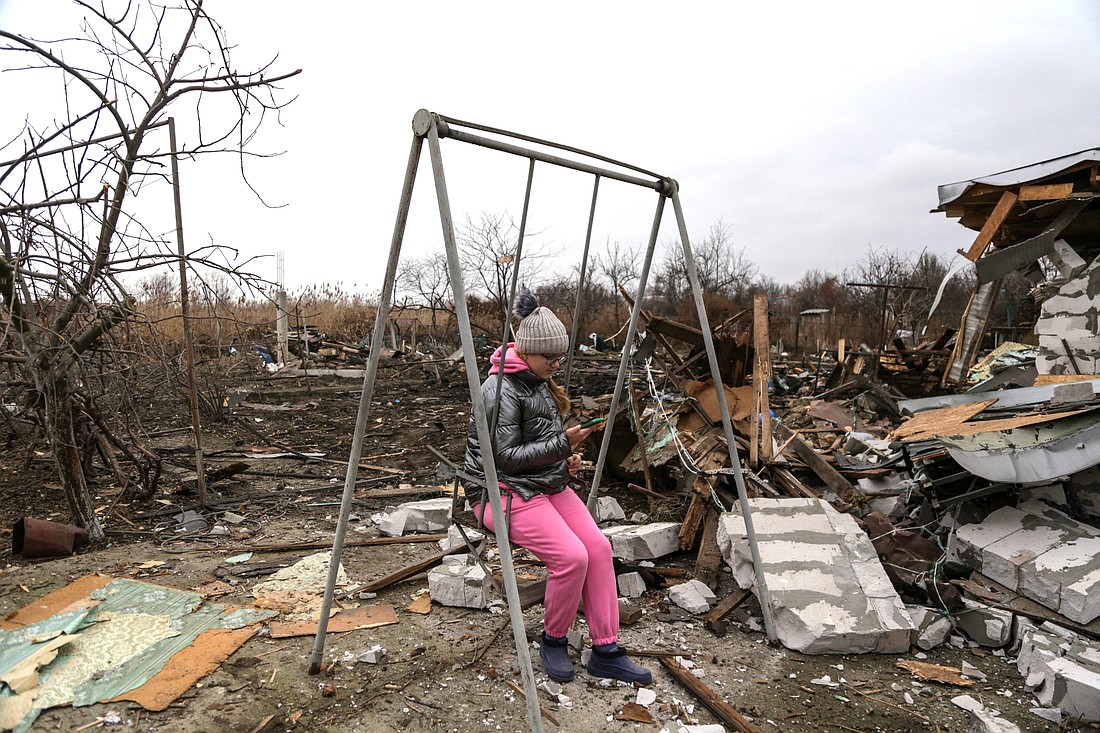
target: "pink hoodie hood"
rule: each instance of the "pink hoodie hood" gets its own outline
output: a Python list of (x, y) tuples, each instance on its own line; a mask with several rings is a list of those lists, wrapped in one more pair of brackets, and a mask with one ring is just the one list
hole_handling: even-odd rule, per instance
[[(530, 371), (529, 365), (516, 354), (514, 341), (513, 343), (509, 343), (505, 360), (504, 373), (509, 374), (525, 371)], [(488, 372), (490, 375), (498, 373), (500, 369), (500, 359), (502, 347), (498, 347), (490, 358), (491, 367)]]

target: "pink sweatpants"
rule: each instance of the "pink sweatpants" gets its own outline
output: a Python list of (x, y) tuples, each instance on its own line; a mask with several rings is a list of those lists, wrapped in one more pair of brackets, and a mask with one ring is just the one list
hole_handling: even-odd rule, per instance
[[(608, 644), (617, 641), (619, 626), (617, 586), (609, 541), (600, 531), (586, 507), (571, 488), (552, 495), (538, 495), (527, 501), (513, 494), (509, 528), (509, 541), (527, 549), (546, 565), (548, 576), (544, 602), (544, 631), (549, 636), (564, 637), (575, 619), (582, 597), (592, 645)], [(495, 532), (491, 510), (487, 504), (473, 507), (480, 516), (484, 507), (484, 524)], [(502, 501), (507, 508), (507, 494), (503, 491)]]

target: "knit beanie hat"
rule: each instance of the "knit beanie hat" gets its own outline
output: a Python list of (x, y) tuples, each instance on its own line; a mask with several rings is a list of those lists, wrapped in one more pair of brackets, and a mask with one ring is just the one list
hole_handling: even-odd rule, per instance
[(513, 313), (522, 320), (516, 331), (515, 347), (518, 352), (525, 354), (547, 354), (551, 355), (569, 352), (569, 336), (563, 324), (549, 308), (539, 306), (538, 300), (525, 285), (516, 298), (513, 308)]

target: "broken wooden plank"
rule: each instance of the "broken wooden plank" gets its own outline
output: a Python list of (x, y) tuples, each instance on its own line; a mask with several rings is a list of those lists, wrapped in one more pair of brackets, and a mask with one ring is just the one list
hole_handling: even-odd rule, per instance
[(1034, 201), (1062, 199), (1068, 197), (1073, 191), (1073, 183), (1064, 183), (1060, 184), (1032, 185), (1021, 186), (1018, 195), (1019, 201)]
[[(399, 623), (395, 609), (386, 603), (381, 605), (344, 609), (335, 613), (328, 621), (327, 632), (333, 633), (368, 629)], [(285, 638), (315, 635), (319, 624), (316, 619), (306, 621), (272, 621), (269, 625), (270, 638)]]
[(726, 617), (746, 600), (752, 593), (748, 590), (738, 590), (726, 596), (709, 612), (704, 616), (703, 623), (705, 627), (717, 636), (723, 636), (727, 629)]
[(976, 263), (976, 273), (979, 283), (996, 281), (1023, 266), (1033, 263), (1037, 260), (1055, 251), (1055, 241), (1061, 233), (1093, 200), (1089, 198), (1072, 200), (1038, 235), (990, 253)]
[(526, 609), (542, 603), (544, 599), (546, 586), (546, 580), (540, 580), (535, 582), (519, 586), (519, 601), (521, 609)]
[(707, 500), (696, 491), (692, 496), (688, 509), (684, 516), (678, 536), (681, 550), (688, 550), (694, 545), (705, 515)]
[(759, 733), (759, 729), (745, 718), (742, 714), (722, 699), (700, 680), (681, 664), (669, 657), (660, 657), (659, 661), (666, 669), (706, 707), (725, 724), (742, 733)]
[(362, 584), (340, 594), (341, 597), (347, 597), (360, 592), (374, 592), (419, 574), (441, 563), (444, 557), (449, 555), (468, 551), (464, 544), (448, 550), (437, 553), (424, 560), (411, 564), (369, 583)]
[(907, 670), (915, 677), (922, 681), (931, 681), (943, 684), (966, 687), (975, 685), (974, 681), (963, 676), (961, 668), (956, 668), (924, 662), (917, 660), (902, 660), (896, 663), (897, 667)]
[(996, 398), (989, 400), (925, 411), (919, 413), (899, 426), (888, 436), (888, 440), (916, 441), (931, 438), (938, 434), (953, 433), (959, 426), (977, 415), (996, 402)]
[(750, 467), (756, 467), (760, 462), (772, 463), (772, 428), (768, 392), (768, 387), (772, 374), (770, 355), (768, 320), (768, 302), (766, 294), (754, 295), (754, 320), (755, 354), (753, 374), (754, 398), (754, 413), (750, 418), (753, 439), (750, 448)]
[[(275, 552), (320, 549), (329, 549), (333, 546), (331, 541), (314, 542), (282, 543), (259, 544), (231, 547), (225, 547), (195, 551), (228, 553), (251, 552)], [(349, 540), (344, 543), (345, 548), (436, 542), (448, 538), (446, 533), (410, 535), (399, 537), (384, 537)]]
[(693, 577), (704, 583), (713, 590), (717, 587), (718, 580), (723, 558), (717, 542), (718, 514), (714, 508), (708, 506), (706, 510), (699, 550), (697, 555)]
[(970, 249), (966, 253), (960, 252), (964, 257), (976, 263), (985, 251), (1016, 203), (1018, 198), (1015, 193), (1006, 190), (985, 222)]
[(804, 498), (821, 499), (820, 493), (816, 492), (797, 479), (787, 468), (773, 464), (769, 469), (769, 473), (774, 483), (778, 484), (789, 496), (796, 498)]
[[(813, 448), (800, 438), (794, 437), (788, 441), (788, 447), (823, 481), (836, 492), (839, 498), (846, 503), (851, 503), (858, 493), (855, 487), (846, 479)], [(781, 439), (786, 441), (793, 435), (788, 428), (780, 423), (776, 425), (777, 433)]]

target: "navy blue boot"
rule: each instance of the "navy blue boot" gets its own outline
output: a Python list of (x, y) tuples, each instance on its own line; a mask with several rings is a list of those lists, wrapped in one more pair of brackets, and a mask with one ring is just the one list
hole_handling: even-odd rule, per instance
[(544, 631), (541, 638), (539, 652), (545, 672), (551, 680), (561, 683), (572, 681), (574, 677), (574, 670), (572, 660), (569, 655), (567, 637), (558, 638), (547, 636)]
[(618, 647), (616, 643), (594, 646), (587, 667), (589, 674), (597, 677), (610, 678), (625, 682), (645, 685), (652, 683), (652, 674), (647, 670), (633, 663), (627, 656), (626, 651)]

